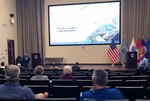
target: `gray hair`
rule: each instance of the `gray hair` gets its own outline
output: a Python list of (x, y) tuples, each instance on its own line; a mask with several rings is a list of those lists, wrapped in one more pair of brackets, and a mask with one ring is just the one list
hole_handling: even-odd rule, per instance
[(96, 84), (101, 86), (105, 86), (108, 82), (108, 74), (105, 70), (99, 69), (97, 70), (95, 70), (92, 76), (93, 85), (94, 84)]
[(63, 73), (66, 74), (71, 74), (72, 72), (72, 67), (68, 65), (66, 65), (63, 69)]
[(43, 75), (44, 71), (43, 67), (41, 65), (37, 65), (39, 66), (35, 67), (34, 72), (36, 75)]
[(6, 68), (5, 73), (7, 82), (8, 81), (15, 81), (19, 80), (20, 72), (20, 68), (18, 66), (14, 65), (10, 65)]

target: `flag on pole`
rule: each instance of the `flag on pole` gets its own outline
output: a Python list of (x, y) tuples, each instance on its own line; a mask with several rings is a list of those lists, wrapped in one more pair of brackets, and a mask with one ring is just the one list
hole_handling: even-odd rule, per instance
[(133, 36), (131, 43), (129, 47), (129, 51), (132, 52), (137, 52), (137, 48), (134, 40), (134, 38)]
[(136, 43), (137, 48), (139, 53), (139, 55), (144, 55), (144, 49), (142, 44), (142, 40), (139, 38)]
[(123, 39), (121, 47), (119, 51), (120, 61), (123, 65), (125, 62), (125, 57), (126, 53), (128, 50), (127, 46), (126, 45), (126, 41), (124, 36)]
[(107, 54), (111, 60), (113, 64), (119, 61), (120, 60), (119, 53), (119, 52), (113, 39), (112, 40), (112, 41), (109, 48), (107, 52)]
[(141, 56), (145, 55), (144, 54), (144, 49), (140, 38), (139, 37), (136, 43), (136, 44), (138, 51), (138, 64), (140, 62)]
[(143, 38), (142, 38), (141, 42), (144, 50), (144, 54), (146, 55), (147, 51), (147, 46)]

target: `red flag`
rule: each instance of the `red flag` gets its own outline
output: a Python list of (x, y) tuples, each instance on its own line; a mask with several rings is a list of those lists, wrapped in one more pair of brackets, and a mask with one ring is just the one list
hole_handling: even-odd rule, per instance
[(119, 53), (119, 52), (113, 39), (112, 41), (109, 48), (107, 52), (107, 54), (111, 60), (113, 64), (119, 61), (120, 60)]
[(136, 43), (136, 46), (138, 50), (138, 64), (140, 60), (140, 57), (144, 55), (144, 50), (141, 39), (139, 38)]

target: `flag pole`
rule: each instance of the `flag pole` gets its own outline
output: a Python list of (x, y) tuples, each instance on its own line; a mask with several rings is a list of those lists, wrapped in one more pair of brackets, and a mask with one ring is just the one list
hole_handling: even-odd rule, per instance
[(122, 66), (125, 67), (125, 63), (122, 63)]
[(113, 62), (112, 67), (114, 67), (114, 63)]

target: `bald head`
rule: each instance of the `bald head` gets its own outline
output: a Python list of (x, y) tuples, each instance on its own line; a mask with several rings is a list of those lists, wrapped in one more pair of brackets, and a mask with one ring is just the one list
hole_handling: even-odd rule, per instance
[(20, 68), (18, 66), (14, 65), (10, 65), (6, 68), (5, 73), (6, 71), (6, 79), (9, 81), (18, 81), (19, 80), (20, 72)]

